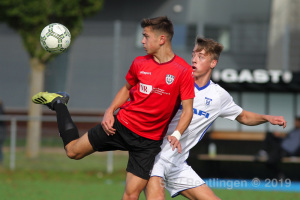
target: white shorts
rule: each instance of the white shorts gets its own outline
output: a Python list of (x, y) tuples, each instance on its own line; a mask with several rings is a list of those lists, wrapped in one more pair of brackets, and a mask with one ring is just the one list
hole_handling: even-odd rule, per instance
[(205, 184), (205, 183), (193, 169), (186, 162), (180, 165), (179, 166), (169, 162), (157, 156), (151, 173), (151, 177), (154, 176), (162, 177), (166, 183), (162, 183), (162, 184), (168, 191), (172, 197), (176, 197), (181, 192), (185, 190), (197, 187), (202, 185)]

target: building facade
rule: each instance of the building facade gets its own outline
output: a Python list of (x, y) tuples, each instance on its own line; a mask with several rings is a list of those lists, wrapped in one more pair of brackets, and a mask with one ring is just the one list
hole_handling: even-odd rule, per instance
[[(212, 79), (229, 91), (237, 103), (247, 110), (275, 115), (282, 115), (290, 122), (287, 130), (292, 128), (293, 117), (300, 114), (299, 78), (298, 73), (300, 69), (298, 51), (299, 42), (297, 20), (300, 16), (293, 14), (300, 6), (295, 0), (282, 1), (278, 0), (227, 0), (223, 1), (215, 0), (158, 0), (148, 1), (132, 0), (128, 1), (116, 0), (105, 1), (104, 7), (98, 14), (84, 21), (83, 31), (79, 37), (72, 41), (70, 48), (47, 65), (45, 77), (45, 90), (52, 92), (59, 91), (67, 91), (71, 96), (69, 107), (72, 111), (103, 112), (119, 89), (125, 82), (125, 75), (135, 57), (145, 54), (141, 44), (142, 31), (139, 25), (142, 18), (165, 15), (171, 18), (174, 24), (175, 30), (173, 45), (175, 53), (190, 62), (192, 49), (197, 35), (213, 38), (224, 45), (224, 51), (221, 56)], [(19, 35), (4, 24), (0, 24), (0, 85), (0, 97), (5, 103), (8, 110), (21, 110), (26, 111), (29, 103), (29, 97), (28, 78), (30, 74), (29, 57), (23, 47)], [(272, 127), (265, 125), (250, 128), (222, 119), (214, 123), (213, 129), (265, 131)]]

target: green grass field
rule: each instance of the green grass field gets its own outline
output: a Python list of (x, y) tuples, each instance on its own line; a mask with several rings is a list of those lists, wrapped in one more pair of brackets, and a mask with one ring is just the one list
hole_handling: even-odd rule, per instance
[[(111, 175), (106, 173), (106, 153), (96, 153), (78, 161), (68, 159), (62, 151), (52, 151), (48, 149), (42, 151), (38, 159), (27, 159), (22, 149), (17, 152), (16, 167), (14, 171), (9, 171), (9, 152), (5, 151), (5, 165), (0, 171), (0, 200), (54, 200), (67, 200), (65, 199), (80, 200), (98, 199), (102, 200), (121, 199), (125, 184), (125, 170), (127, 162), (127, 155), (119, 152), (114, 153), (114, 171)], [(300, 199), (300, 193), (284, 192), (251, 191), (233, 190), (213, 190), (222, 199), (264, 200), (268, 199), (277, 200)], [(167, 192), (167, 200), (172, 199)], [(145, 200), (143, 193), (139, 199)], [(173, 199), (186, 199), (180, 196)]]

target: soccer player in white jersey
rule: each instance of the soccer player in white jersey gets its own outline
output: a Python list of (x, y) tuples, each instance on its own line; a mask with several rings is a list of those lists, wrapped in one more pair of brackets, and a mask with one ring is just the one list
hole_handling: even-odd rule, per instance
[(281, 116), (263, 115), (247, 111), (235, 104), (229, 93), (217, 84), (213, 83), (210, 79), (212, 71), (216, 66), (220, 55), (223, 49), (222, 45), (211, 39), (197, 37), (192, 55), (192, 65), (194, 73), (195, 82), (194, 114), (191, 122), (189, 126), (183, 134), (178, 134), (176, 138), (180, 143), (174, 143), (175, 140), (172, 134), (176, 130), (176, 125), (183, 110), (179, 109), (169, 126), (167, 134), (161, 146), (162, 150), (156, 157), (155, 163), (151, 173), (151, 177), (146, 188), (146, 194), (147, 200), (157, 200), (165, 198), (164, 187), (168, 190), (172, 197), (174, 197), (180, 194), (190, 199), (219, 199), (213, 192), (197, 174), (186, 162), (189, 155), (189, 151), (202, 139), (207, 130), (218, 117), (222, 117), (231, 120), (237, 120), (239, 123), (251, 126), (257, 125), (268, 122), (275, 125), (286, 127), (286, 120)]

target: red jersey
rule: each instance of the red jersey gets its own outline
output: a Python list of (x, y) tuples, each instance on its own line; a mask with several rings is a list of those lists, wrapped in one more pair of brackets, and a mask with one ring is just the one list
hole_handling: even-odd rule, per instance
[(126, 79), (130, 85), (134, 86), (130, 91), (130, 100), (120, 107), (117, 117), (120, 122), (129, 129), (140, 136), (154, 140), (160, 140), (165, 136), (168, 125), (176, 113), (182, 100), (190, 99), (194, 98), (194, 81), (192, 67), (177, 55), (169, 62), (159, 64), (154, 60), (152, 55), (148, 55), (138, 57), (134, 60), (126, 76)]

